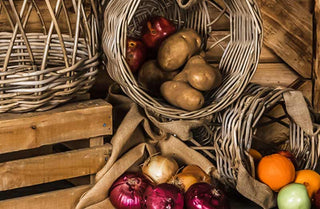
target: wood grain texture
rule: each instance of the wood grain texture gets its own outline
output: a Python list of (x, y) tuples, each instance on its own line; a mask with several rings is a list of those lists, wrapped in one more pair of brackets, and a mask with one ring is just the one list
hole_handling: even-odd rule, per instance
[(284, 63), (261, 63), (263, 64), (259, 64), (256, 72), (252, 80), (253, 83), (256, 83), (262, 85), (274, 87), (282, 86), (286, 87), (290, 86), (292, 83), (301, 78), (298, 75), (291, 71), (289, 67)]
[(87, 191), (91, 187), (88, 185), (83, 186), (75, 187), (74, 188), (45, 193), (34, 195), (18, 198), (8, 200), (0, 201), (0, 208), (7, 209), (73, 209), (79, 199), (83, 193)]
[(100, 170), (104, 165), (106, 161), (105, 159), (111, 154), (111, 145), (107, 144), (108, 145), (61, 153), (30, 158), (6, 162), (0, 164), (0, 191), (3, 191), (18, 188), (50, 182), (93, 174)]
[(112, 135), (112, 106), (103, 100), (93, 100), (84, 102), (69, 104), (47, 112), (20, 114), (0, 114), (0, 153), (10, 152), (20, 150), (35, 148), (44, 145), (74, 140), (84, 139), (99, 136), (108, 135)]
[(313, 0), (297, 0), (298, 3), (305, 9), (311, 13), (314, 11), (312, 11), (313, 5)]
[(313, 105), (316, 111), (319, 112), (320, 110), (320, 0), (315, 0), (314, 11), (313, 19), (314, 31), (314, 45), (313, 43), (314, 48), (313, 67), (313, 77), (314, 81), (313, 94)]
[(311, 78), (312, 48), (312, 17), (310, 13), (294, 0), (258, 0), (264, 22), (264, 44), (270, 48), (300, 75), (305, 78)]

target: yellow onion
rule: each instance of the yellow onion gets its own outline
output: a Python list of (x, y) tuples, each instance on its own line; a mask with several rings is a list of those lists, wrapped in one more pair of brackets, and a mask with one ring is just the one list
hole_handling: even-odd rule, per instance
[(189, 165), (187, 166), (183, 169), (181, 173), (187, 174), (191, 174), (192, 175), (198, 179), (198, 182), (205, 182), (210, 184), (211, 183), (211, 179), (209, 175), (198, 166), (196, 165)]
[(142, 169), (143, 174), (155, 183), (158, 184), (165, 183), (170, 179), (176, 174), (178, 169), (178, 165), (176, 161), (172, 158), (162, 156), (160, 155), (156, 155), (158, 156), (153, 156), (147, 159), (144, 163)]
[(178, 187), (185, 192), (189, 189), (190, 186), (196, 183), (198, 183), (200, 182), (199, 178), (198, 178), (192, 174), (184, 173), (180, 173), (176, 175), (167, 183), (173, 184)]

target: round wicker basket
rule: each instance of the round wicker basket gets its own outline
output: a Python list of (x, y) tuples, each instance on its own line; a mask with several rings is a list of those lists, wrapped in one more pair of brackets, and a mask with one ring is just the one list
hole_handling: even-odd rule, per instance
[[(213, 140), (212, 144), (214, 148), (215, 156), (215, 161), (223, 182), (235, 188), (238, 180), (238, 172), (240, 161), (252, 177), (255, 177), (255, 166), (248, 152), (251, 147), (258, 148), (260, 152), (266, 152), (263, 154), (270, 154), (274, 151), (279, 150), (287, 150), (294, 154), (297, 160), (298, 169), (315, 169), (317, 165), (320, 155), (320, 127), (319, 114), (314, 113), (301, 96), (301, 104), (288, 100), (286, 94), (295, 92), (299, 95), (303, 95), (291, 89), (274, 89), (257, 85), (250, 84), (239, 99), (224, 111), (218, 114), (217, 121), (220, 125), (213, 128)], [(308, 133), (304, 127), (308, 120), (302, 118), (299, 125), (296, 123), (297, 119), (294, 114), (299, 114), (309, 118), (311, 129)], [(273, 135), (271, 140), (267, 140), (267, 137), (275, 133), (276, 128), (275, 123), (281, 127), (277, 129), (286, 134), (277, 139)], [(301, 108), (301, 109), (289, 112), (287, 108)], [(264, 128), (272, 124), (270, 129)], [(303, 108), (305, 112), (302, 112)], [(276, 116), (270, 114), (276, 114)]]
[(52, 108), (73, 98), (80, 94), (86, 93), (95, 81), (99, 56), (98, 51), (98, 18), (97, 14), (98, 8), (98, 1), (89, 1), (75, 0), (71, 1), (55, 0), (36, 1), (22, 0), (15, 1), (11, 0), (1, 1), (0, 8), (0, 20), (2, 27), (0, 34), (0, 66), (0, 113), (9, 112), (43, 111)]
[[(142, 107), (161, 118), (172, 119), (196, 119), (211, 115), (216, 112), (221, 111), (239, 97), (253, 75), (257, 66), (260, 53), (262, 38), (262, 25), (259, 10), (254, 0), (225, 0), (223, 5), (211, 0), (193, 0), (189, 1), (173, 0), (110, 0), (105, 10), (104, 17), (105, 25), (102, 39), (102, 43), (108, 62), (107, 70), (112, 79), (121, 85), (124, 92), (132, 99)], [(206, 103), (202, 109), (194, 111), (186, 111), (175, 107), (160, 99), (149, 96), (141, 87), (130, 70), (125, 60), (126, 44), (126, 40), (127, 36), (139, 37), (141, 34), (141, 23), (154, 14), (166, 17), (175, 23), (178, 28), (192, 28), (198, 31), (202, 35), (203, 41), (203, 50), (211, 49), (215, 47), (221, 47), (220, 42), (230, 38), (229, 43), (220, 61), (219, 67), (224, 77), (223, 84), (217, 89), (211, 92), (206, 93)], [(230, 21), (230, 34), (225, 37), (221, 38), (211, 46), (207, 46), (207, 40), (216, 23), (222, 16), (227, 16)], [(213, 8), (217, 10), (215, 17), (210, 17), (209, 12)]]

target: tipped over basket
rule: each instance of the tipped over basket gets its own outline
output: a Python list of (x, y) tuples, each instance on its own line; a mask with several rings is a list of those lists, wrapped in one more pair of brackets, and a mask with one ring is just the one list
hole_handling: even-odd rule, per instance
[(251, 148), (257, 150), (264, 155), (269, 155), (284, 150), (288, 151), (294, 155), (296, 160), (296, 169), (315, 169), (318, 163), (320, 155), (320, 115), (314, 112), (308, 102), (303, 96), (301, 92), (290, 89), (280, 88), (275, 89), (252, 84), (250, 84), (241, 96), (229, 107), (219, 113), (216, 122), (221, 125), (213, 127), (211, 146), (214, 147), (215, 158), (213, 159), (221, 176), (221, 180), (226, 184), (236, 189), (242, 194), (264, 208), (271, 208), (275, 206), (275, 196), (269, 187), (256, 179), (256, 167), (253, 156), (249, 153)]
[[(224, 1), (200, 0), (189, 1), (169, 0), (111, 0), (108, 5), (105, 11), (104, 16), (105, 25), (102, 39), (102, 43), (108, 62), (107, 70), (113, 80), (119, 83), (124, 92), (132, 99), (142, 107), (161, 118), (172, 119), (197, 119), (211, 115), (225, 108), (238, 98), (252, 77), (257, 67), (259, 57), (261, 48), (262, 36), (262, 25), (259, 10), (254, 0), (225, 0), (223, 5), (220, 4)], [(194, 29), (202, 36), (203, 50), (207, 50), (216, 47), (221, 47), (220, 42), (230, 37), (230, 41), (220, 61), (219, 68), (224, 78), (222, 84), (219, 88), (205, 94), (205, 104), (201, 109), (193, 111), (187, 111), (173, 106), (161, 99), (155, 98), (147, 94), (139, 84), (130, 70), (128, 65), (125, 60), (126, 54), (126, 40), (128, 36), (133, 37), (141, 37), (141, 24), (147, 19), (154, 15), (163, 16), (175, 23), (178, 29), (183, 28), (190, 28)], [(220, 39), (212, 46), (207, 46), (207, 40), (217, 21), (224, 16), (228, 17), (230, 21), (230, 34)], [(217, 10), (215, 12), (208, 12), (213, 9)], [(214, 17), (210, 16), (213, 13)]]
[(47, 110), (72, 99), (78, 95), (86, 93), (93, 84), (95, 80), (99, 56), (98, 51), (98, 31), (99, 27), (97, 14), (99, 1), (89, 1), (77, 0), (71, 1), (57, 0), (35, 1), (21, 0), (17, 1), (9, 0), (1, 1), (0, 10), (0, 19), (2, 27), (0, 34), (0, 51), (2, 55), (0, 58), (0, 113), (7, 112), (17, 112), (40, 111)]

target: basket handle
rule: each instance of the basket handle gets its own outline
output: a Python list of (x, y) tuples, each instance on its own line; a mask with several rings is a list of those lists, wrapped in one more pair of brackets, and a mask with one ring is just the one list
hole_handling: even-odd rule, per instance
[(178, 2), (179, 7), (183, 9), (187, 9), (191, 7), (195, 4), (199, 2), (201, 0), (176, 0), (177, 4)]

